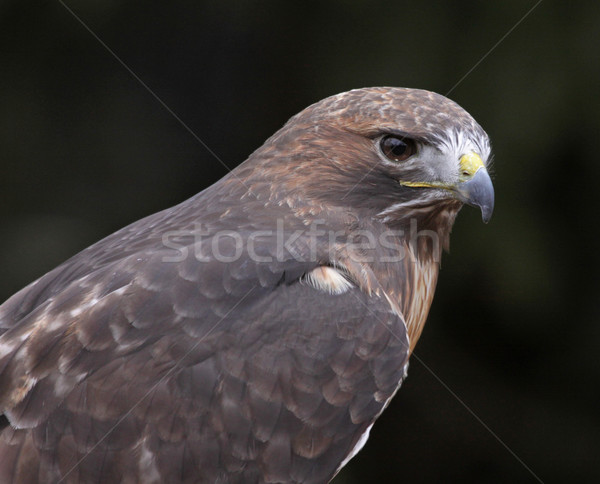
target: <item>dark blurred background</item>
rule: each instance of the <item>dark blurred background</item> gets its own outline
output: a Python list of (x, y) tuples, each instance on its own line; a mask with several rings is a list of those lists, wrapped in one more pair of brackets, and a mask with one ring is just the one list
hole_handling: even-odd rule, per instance
[[(224, 1), (173, 2), (69, 1), (65, 3), (231, 169), (241, 162), (293, 114), (325, 96), (358, 87), (388, 85), (425, 88), (449, 95), (477, 118), (493, 139), (495, 157), (496, 214), (486, 227), (475, 210), (464, 209), (455, 225), (451, 253), (445, 257), (433, 309), (404, 386), (375, 427), (368, 445), (337, 478), (336, 483), (389, 482), (536, 482), (533, 472), (544, 482), (600, 482), (600, 419), (599, 410), (600, 348), (599, 257), (597, 245), (600, 117), (600, 3), (543, 1), (523, 20), (536, 1), (385, 2), (381, 1), (232, 2)], [(132, 221), (183, 200), (222, 177), (227, 171), (107, 50), (59, 1), (27, 2), (3, 1), (0, 7), (0, 295), (2, 300), (79, 250)], [(491, 48), (522, 20), (490, 53)]]

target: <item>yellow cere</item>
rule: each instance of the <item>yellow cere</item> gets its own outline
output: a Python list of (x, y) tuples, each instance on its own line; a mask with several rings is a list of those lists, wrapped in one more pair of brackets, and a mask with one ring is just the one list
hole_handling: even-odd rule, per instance
[(471, 152), (464, 155), (460, 158), (460, 170), (461, 168), (460, 178), (463, 180), (468, 179), (473, 177), (480, 168), (485, 167), (481, 158), (476, 152)]
[[(461, 182), (469, 180), (476, 174), (479, 169), (484, 167), (484, 164), (480, 156), (476, 152), (471, 152), (464, 155), (460, 158), (460, 174), (459, 178)], [(400, 184), (404, 186), (420, 188), (437, 188), (452, 189), (453, 186), (438, 182), (433, 181), (431, 182), (422, 182), (400, 181)]]
[(418, 182), (404, 181), (400, 181), (399, 183), (404, 186), (414, 187), (429, 188), (448, 188), (448, 186), (442, 183), (434, 182)]

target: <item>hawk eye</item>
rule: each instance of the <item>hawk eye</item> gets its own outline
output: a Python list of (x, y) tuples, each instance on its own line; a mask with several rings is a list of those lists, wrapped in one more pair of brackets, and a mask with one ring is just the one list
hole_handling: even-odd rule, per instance
[(416, 146), (414, 141), (408, 138), (400, 137), (392, 135), (389, 135), (382, 138), (380, 142), (381, 150), (388, 159), (398, 162), (407, 160), (410, 157), (416, 152)]

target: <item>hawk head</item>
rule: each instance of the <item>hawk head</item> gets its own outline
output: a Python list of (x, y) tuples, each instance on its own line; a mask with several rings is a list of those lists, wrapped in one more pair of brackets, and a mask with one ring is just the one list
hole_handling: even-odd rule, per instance
[(349, 207), (392, 226), (400, 227), (413, 219), (419, 220), (420, 228), (437, 230), (443, 234), (449, 231), (457, 212), (464, 203), (481, 208), (484, 223), (490, 219), (494, 204), (494, 191), (487, 168), (491, 150), (488, 136), (475, 120), (456, 103), (438, 94), (424, 90), (401, 88), (365, 88), (342, 93), (325, 99), (307, 108), (295, 116), (248, 159), (255, 169), (248, 179), (251, 183), (268, 173), (277, 178), (264, 180), (272, 200), (284, 201), (291, 206), (307, 201), (317, 205)]

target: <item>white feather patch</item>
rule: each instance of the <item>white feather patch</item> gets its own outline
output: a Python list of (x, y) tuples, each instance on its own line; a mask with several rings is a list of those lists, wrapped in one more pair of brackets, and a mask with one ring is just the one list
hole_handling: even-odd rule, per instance
[(302, 277), (301, 281), (304, 282), (318, 290), (326, 292), (335, 295), (344, 293), (354, 286), (353, 285), (344, 274), (334, 267), (325, 266), (321, 266), (314, 269)]
[(145, 436), (137, 446), (140, 450), (139, 454), (138, 467), (140, 475), (143, 477), (143, 482), (147, 484), (159, 484), (162, 480), (156, 464), (156, 458), (154, 454), (150, 449), (147, 442), (148, 439)]
[(337, 470), (337, 472), (343, 468), (364, 446), (368, 440), (373, 423), (372, 423), (360, 437), (354, 447), (340, 465)]

